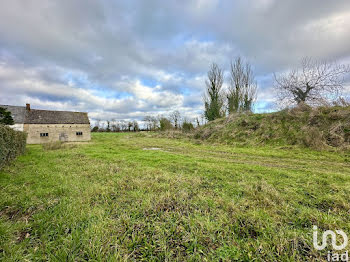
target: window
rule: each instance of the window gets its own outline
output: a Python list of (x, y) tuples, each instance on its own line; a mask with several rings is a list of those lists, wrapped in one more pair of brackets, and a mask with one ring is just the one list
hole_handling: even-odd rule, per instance
[(48, 133), (40, 133), (40, 137), (48, 137)]
[(76, 135), (79, 136), (83, 135), (83, 132), (76, 132)]

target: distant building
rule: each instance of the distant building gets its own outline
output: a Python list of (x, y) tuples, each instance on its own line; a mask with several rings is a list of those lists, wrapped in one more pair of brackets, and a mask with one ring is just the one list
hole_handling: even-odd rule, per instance
[(39, 144), (56, 141), (88, 141), (91, 139), (89, 118), (86, 112), (56, 111), (31, 109), (30, 104), (26, 104), (26, 107), (5, 105), (0, 105), (0, 107), (6, 108), (11, 114), (14, 120), (14, 125), (10, 126), (14, 129), (28, 133), (27, 140), (27, 144)]

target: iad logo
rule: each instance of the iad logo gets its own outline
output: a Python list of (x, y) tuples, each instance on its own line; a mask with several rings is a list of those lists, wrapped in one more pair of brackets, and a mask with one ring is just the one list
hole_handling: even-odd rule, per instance
[[(335, 230), (335, 232), (331, 230), (326, 230), (328, 231), (323, 232), (322, 239), (322, 244), (318, 246), (318, 228), (314, 224), (313, 229), (313, 245), (316, 250), (322, 250), (326, 248), (327, 244), (328, 237), (329, 235), (331, 239), (331, 243), (334, 250), (341, 250), (345, 248), (347, 246), (348, 242), (348, 238), (346, 234), (341, 230)], [(338, 253), (330, 251), (328, 251), (327, 256), (327, 261), (349, 261), (348, 252), (349, 251), (345, 251), (344, 253)], [(336, 233), (342, 236), (343, 240), (343, 244), (337, 245), (337, 238)]]
[(342, 244), (341, 245), (337, 245), (336, 239), (336, 235), (333, 230), (328, 230), (324, 232), (323, 231), (322, 240), (322, 244), (320, 245), (318, 245), (318, 229), (316, 225), (314, 225), (313, 228), (313, 244), (315, 249), (319, 250), (323, 250), (327, 245), (327, 240), (328, 236), (331, 236), (331, 242), (333, 249), (337, 250), (341, 250), (345, 248), (347, 246), (348, 242), (348, 238), (346, 234), (341, 230), (336, 230), (336, 233), (342, 236), (343, 240), (344, 240)]

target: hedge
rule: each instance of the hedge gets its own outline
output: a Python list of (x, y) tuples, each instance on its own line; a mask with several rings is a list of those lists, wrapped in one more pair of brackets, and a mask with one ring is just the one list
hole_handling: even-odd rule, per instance
[(19, 155), (24, 153), (26, 146), (26, 133), (20, 131), (16, 131), (7, 126), (0, 124), (0, 169), (6, 164), (13, 160)]

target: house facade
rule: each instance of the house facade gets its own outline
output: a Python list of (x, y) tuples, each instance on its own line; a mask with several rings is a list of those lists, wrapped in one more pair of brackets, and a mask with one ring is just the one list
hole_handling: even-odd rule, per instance
[(5, 105), (0, 105), (0, 107), (6, 108), (11, 114), (14, 120), (14, 125), (9, 126), (16, 130), (27, 132), (27, 144), (39, 144), (57, 141), (68, 142), (88, 141), (91, 139), (90, 126), (88, 115), (86, 112), (56, 111), (31, 109), (30, 104), (26, 104), (26, 107)]

